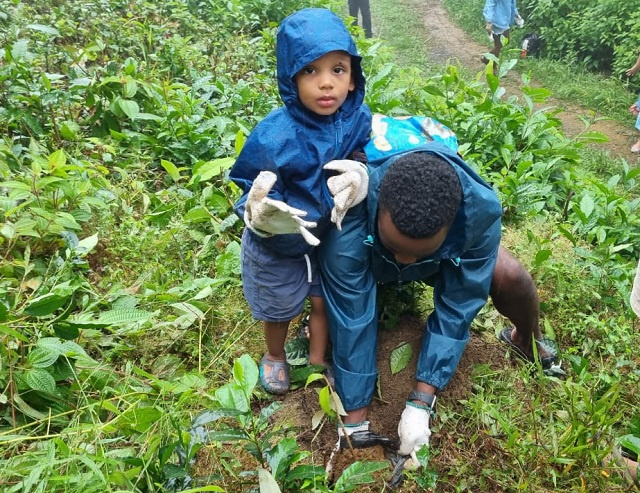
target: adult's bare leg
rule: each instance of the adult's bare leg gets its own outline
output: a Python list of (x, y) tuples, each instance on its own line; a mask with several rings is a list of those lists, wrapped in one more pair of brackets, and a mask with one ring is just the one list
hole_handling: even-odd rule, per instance
[[(503, 247), (499, 247), (498, 257), (490, 290), (490, 295), (494, 305), (499, 312), (513, 323), (514, 329), (511, 336), (513, 341), (525, 354), (533, 356), (532, 345), (532, 336), (540, 340), (541, 334), (539, 323), (539, 299), (535, 283), (530, 274), (518, 260)], [(549, 356), (539, 346), (540, 357)]]

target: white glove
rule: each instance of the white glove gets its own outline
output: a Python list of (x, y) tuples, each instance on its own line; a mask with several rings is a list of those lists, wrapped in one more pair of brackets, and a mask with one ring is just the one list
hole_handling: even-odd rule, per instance
[(518, 28), (522, 28), (524, 25), (524, 20), (518, 13), (515, 18), (515, 23)]
[(420, 408), (408, 401), (402, 415), (398, 427), (398, 433), (400, 440), (399, 454), (411, 457), (405, 462), (404, 469), (416, 469), (421, 466), (415, 453), (424, 445), (428, 445), (431, 432), (429, 425), (431, 410)]
[(267, 237), (279, 234), (301, 234), (307, 243), (313, 246), (319, 245), (320, 241), (306, 229), (316, 227), (317, 223), (301, 220), (308, 212), (294, 208), (281, 201), (269, 198), (268, 194), (278, 178), (272, 171), (262, 171), (254, 181), (247, 198), (244, 215), (244, 224), (258, 236)]
[(341, 223), (349, 209), (363, 201), (367, 196), (369, 180), (367, 170), (365, 165), (359, 162), (350, 160), (334, 160), (324, 165), (322, 169), (339, 171), (340, 174), (329, 178), (326, 182), (334, 200), (334, 206), (331, 213), (331, 221), (336, 224), (338, 230), (341, 230)]

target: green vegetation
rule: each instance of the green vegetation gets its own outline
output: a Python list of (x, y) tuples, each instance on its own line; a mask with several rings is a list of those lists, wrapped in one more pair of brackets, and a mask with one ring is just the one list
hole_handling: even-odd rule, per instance
[[(354, 491), (383, 466), (377, 463), (355, 463), (331, 486), (322, 468), (296, 441), (296, 433), (257, 387), (255, 357), (263, 350), (260, 331), (245, 307), (239, 281), (241, 223), (231, 211), (238, 192), (224, 177), (247, 134), (278, 103), (273, 54), (275, 27), (286, 14), (303, 6), (324, 4), (294, 0), (168, 1), (123, 0), (30, 2), (0, 0), (0, 447), (0, 488), (5, 492), (188, 491)], [(506, 99), (498, 77), (470, 80), (455, 66), (425, 72), (411, 64), (408, 52), (401, 67), (381, 41), (358, 39), (368, 77), (368, 102), (373, 110), (389, 114), (427, 113), (455, 129), (465, 156), (498, 190), (505, 207), (506, 241), (530, 266), (542, 291), (544, 325), (566, 351), (570, 374), (566, 381), (550, 379), (528, 368), (497, 376), (477, 367), (463, 415), (443, 410), (437, 426), (468, 431), (455, 445), (461, 454), (480, 436), (490, 436), (498, 455), (482, 456), (484, 475), (475, 476), (462, 466), (438, 472), (457, 489), (486, 491), (497, 484), (505, 491), (623, 491), (620, 478), (602, 476), (600, 463), (617, 437), (631, 433), (640, 373), (636, 352), (640, 339), (627, 306), (632, 271), (640, 249), (639, 170), (586, 149), (585, 145), (602, 137), (587, 129), (574, 141), (565, 137), (555, 116), (533, 108), (551, 94), (525, 84), (523, 97)], [(324, 386), (318, 401), (318, 420), (332, 416), (331, 390)], [(488, 306), (474, 324), (474, 331), (494, 330), (495, 315)], [(298, 384), (316, 379), (317, 375), (300, 374)], [(511, 64), (502, 63), (501, 77)]]
[[(513, 29), (511, 45), (518, 50), (523, 36), (533, 31), (543, 38), (542, 58), (529, 58), (518, 63), (517, 70), (531, 75), (545, 87), (553, 87), (553, 96), (593, 110), (600, 115), (627, 124), (631, 128), (633, 123), (627, 110), (629, 106), (637, 97), (638, 82), (627, 78), (624, 72), (633, 65), (640, 51), (637, 28), (637, 18), (640, 5), (637, 0), (611, 0), (595, 3), (587, 1), (519, 1), (518, 6), (525, 20), (525, 28)], [(484, 0), (444, 0), (444, 5), (452, 19), (478, 42), (488, 45), (482, 14)]]

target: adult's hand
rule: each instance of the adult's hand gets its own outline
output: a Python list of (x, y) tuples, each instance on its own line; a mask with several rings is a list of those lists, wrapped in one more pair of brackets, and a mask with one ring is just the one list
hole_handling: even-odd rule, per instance
[(268, 194), (278, 178), (273, 172), (262, 171), (255, 180), (249, 192), (245, 208), (244, 219), (245, 225), (258, 236), (267, 237), (279, 234), (301, 234), (308, 244), (315, 246), (319, 244), (320, 240), (310, 233), (307, 228), (315, 228), (317, 223), (303, 220), (302, 217), (308, 215), (306, 211), (294, 208), (281, 201), (269, 198)]
[(335, 223), (338, 230), (341, 230), (341, 223), (348, 210), (361, 202), (366, 198), (367, 194), (369, 181), (366, 166), (358, 161), (348, 160), (333, 160), (323, 166), (324, 170), (329, 170), (338, 171), (340, 174), (330, 177), (327, 181), (327, 185), (334, 199), (334, 206), (331, 212), (331, 221)]
[(404, 469), (416, 469), (421, 466), (415, 453), (424, 446), (429, 444), (429, 439), (431, 435), (429, 424), (431, 413), (431, 409), (420, 407), (408, 401), (402, 415), (398, 427), (398, 433), (400, 440), (399, 454), (411, 457), (404, 464)]

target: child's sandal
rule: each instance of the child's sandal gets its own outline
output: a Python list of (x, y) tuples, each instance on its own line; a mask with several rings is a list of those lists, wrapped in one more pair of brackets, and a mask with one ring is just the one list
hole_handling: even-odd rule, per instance
[(287, 393), (290, 385), (289, 367), (286, 361), (275, 361), (267, 359), (267, 355), (265, 354), (260, 361), (259, 372), (260, 383), (267, 392), (278, 395), (282, 395)]

